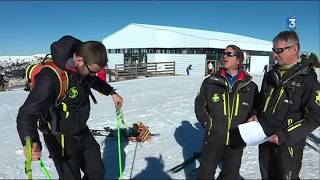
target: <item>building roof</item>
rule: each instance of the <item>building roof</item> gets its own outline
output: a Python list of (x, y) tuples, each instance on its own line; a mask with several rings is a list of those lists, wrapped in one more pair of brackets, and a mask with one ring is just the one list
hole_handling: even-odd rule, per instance
[(241, 49), (246, 50), (265, 51), (270, 52), (272, 47), (272, 42), (249, 37), (235, 34), (211, 31), (177, 27), (165, 26), (132, 23), (123, 28), (107, 37), (103, 39), (103, 43), (107, 49), (116, 49), (139, 48), (215, 48), (224, 49), (228, 45), (233, 44), (239, 46)]

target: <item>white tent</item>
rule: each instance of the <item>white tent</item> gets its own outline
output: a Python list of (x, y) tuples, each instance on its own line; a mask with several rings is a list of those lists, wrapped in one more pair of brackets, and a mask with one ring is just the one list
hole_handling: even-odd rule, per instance
[[(239, 46), (242, 50), (253, 51), (270, 52), (272, 47), (272, 42), (234, 34), (219, 32), (176, 27), (140, 24), (132, 23), (107, 37), (102, 40), (107, 49), (155, 48), (206, 48), (223, 49), (228, 45), (233, 44)], [(206, 66), (205, 63), (206, 54), (163, 54), (165, 53), (158, 54), (154, 53), (152, 54), (148, 54), (148, 62), (171, 61), (176, 61), (176, 73), (180, 74), (185, 72), (185, 68), (190, 64), (192, 64), (194, 69), (193, 73), (198, 73), (203, 74)], [(114, 53), (109, 53), (109, 66), (112, 67), (116, 64), (123, 64), (123, 54)], [(253, 66), (249, 69), (256, 71)]]

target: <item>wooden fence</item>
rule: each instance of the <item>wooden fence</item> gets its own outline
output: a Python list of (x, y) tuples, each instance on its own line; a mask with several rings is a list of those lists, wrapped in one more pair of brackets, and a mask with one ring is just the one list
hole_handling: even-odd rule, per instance
[(143, 77), (159, 76), (170, 75), (175, 75), (175, 62), (155, 62), (153, 63), (147, 63), (139, 65), (132, 65), (130, 66), (122, 64), (117, 64), (115, 65), (116, 79), (117, 81), (121, 80), (132, 79)]

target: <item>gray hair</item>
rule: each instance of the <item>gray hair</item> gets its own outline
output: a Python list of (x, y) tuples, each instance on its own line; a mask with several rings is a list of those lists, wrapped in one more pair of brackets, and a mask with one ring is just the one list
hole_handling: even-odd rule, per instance
[(298, 50), (300, 50), (299, 38), (296, 32), (294, 31), (283, 31), (279, 33), (273, 40), (273, 44), (274, 44), (279, 41), (284, 41), (288, 44), (292, 45), (296, 45), (298, 46)]

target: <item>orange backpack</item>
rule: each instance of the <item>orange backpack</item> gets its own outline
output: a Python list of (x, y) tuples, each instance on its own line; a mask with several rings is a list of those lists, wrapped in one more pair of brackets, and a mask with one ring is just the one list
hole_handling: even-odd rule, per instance
[(45, 58), (41, 63), (37, 64), (32, 64), (27, 67), (25, 72), (26, 76), (26, 81), (27, 79), (26, 86), (27, 86), (25, 90), (29, 90), (31, 91), (35, 86), (35, 78), (37, 75), (42, 69), (43, 68), (49, 68), (53, 70), (57, 76), (59, 80), (60, 87), (60, 91), (57, 99), (60, 100), (64, 98), (66, 94), (68, 89), (69, 81), (67, 72), (61, 69), (54, 63), (52, 59), (49, 59)]
[(151, 134), (148, 127), (143, 124), (142, 122), (137, 122), (139, 123), (134, 123), (133, 126), (133, 130), (132, 135), (128, 137), (129, 142), (130, 141), (139, 142), (144, 142), (150, 139), (151, 139)]

